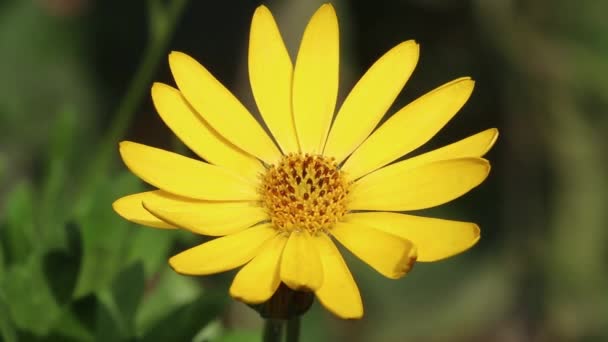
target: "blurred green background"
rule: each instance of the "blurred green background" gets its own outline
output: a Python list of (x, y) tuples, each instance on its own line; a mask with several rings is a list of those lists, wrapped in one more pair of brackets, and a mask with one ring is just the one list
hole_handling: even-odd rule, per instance
[[(341, 99), (374, 60), (402, 40), (416, 39), (421, 46), (421, 61), (393, 109), (452, 79), (468, 75), (477, 80), (475, 93), (457, 117), (423, 150), (434, 148), (490, 127), (498, 127), (502, 135), (488, 156), (494, 167), (489, 179), (479, 188), (455, 202), (422, 214), (478, 222), (482, 229), (482, 239), (472, 250), (449, 260), (431, 264), (418, 264), (406, 278), (396, 281), (383, 278), (355, 258), (346, 255), (363, 295), (366, 314), (361, 321), (340, 321), (316, 304), (303, 319), (302, 341), (608, 341), (608, 210), (608, 114), (608, 2), (589, 0), (442, 0), (356, 1), (334, 0), (341, 26)], [(259, 341), (262, 321), (252, 309), (229, 298), (227, 290), (234, 272), (200, 279), (176, 275), (166, 264), (168, 256), (204, 240), (191, 234), (142, 228), (121, 219), (110, 209), (113, 199), (147, 188), (120, 163), (116, 142), (127, 139), (165, 148), (185, 151), (156, 115), (148, 93), (153, 80), (172, 84), (166, 58), (169, 50), (184, 51), (199, 60), (255, 112), (246, 72), (246, 49), (250, 19), (258, 1), (1, 0), (0, 13), (0, 341)], [(268, 1), (293, 57), (307, 20), (321, 1)]]

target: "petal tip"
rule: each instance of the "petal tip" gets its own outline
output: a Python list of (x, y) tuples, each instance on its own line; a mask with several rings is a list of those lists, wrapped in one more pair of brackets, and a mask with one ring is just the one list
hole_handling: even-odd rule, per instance
[(169, 64), (170, 68), (173, 72), (175, 67), (177, 67), (179, 63), (190, 62), (195, 62), (193, 58), (185, 53), (177, 51), (171, 51), (168, 56)]
[(153, 93), (167, 89), (173, 88), (172, 87), (164, 83), (160, 82), (153, 82), (152, 86), (151, 87), (151, 92)]
[(487, 173), (489, 174), (491, 170), (491, 165), (489, 160), (483, 158), (479, 158), (480, 163), (485, 167)]
[(473, 239), (471, 242), (471, 246), (468, 247), (470, 248), (474, 246), (475, 246), (481, 237), (481, 229), (479, 229), (479, 226), (475, 224), (473, 224)]
[(419, 58), (420, 50), (420, 46), (415, 40), (411, 39), (410, 40), (404, 41), (398, 44), (393, 50), (397, 51), (408, 56), (410, 55), (417, 60)]
[(499, 136), (499, 130), (496, 128), (490, 128), (490, 130), (494, 136), (491, 142), (491, 147), (495, 143)]
[(169, 266), (173, 269), (176, 273), (184, 275), (193, 275), (193, 273), (187, 271), (185, 268), (181, 267), (179, 260), (178, 262), (179, 253), (178, 255), (172, 256), (168, 261)]
[(363, 318), (364, 314), (364, 310), (362, 306), (361, 305), (360, 311), (354, 312), (350, 315), (343, 317), (343, 318), (351, 320), (357, 320)]
[(418, 42), (414, 39), (410, 39), (405, 41), (404, 41), (399, 44), (399, 46), (403, 46), (404, 47), (406, 46), (419, 49), (420, 46)]
[(111, 204), (112, 208), (118, 215), (122, 217), (119, 207), (120, 204), (123, 199), (124, 198), (121, 198), (117, 199)]
[(263, 4), (261, 4), (256, 8), (254, 12), (254, 16), (258, 15), (259, 14), (267, 14), (271, 13), (271, 12), (267, 6)]
[(121, 154), (121, 155), (125, 152), (126, 152), (125, 150), (129, 149), (136, 144), (136, 143), (129, 141), (123, 141), (119, 142), (119, 151)]
[(362, 306), (361, 306), (355, 310), (347, 312), (338, 312), (329, 308), (327, 308), (329, 311), (338, 317), (345, 320), (358, 320), (364, 317), (364, 310)]
[(184, 53), (179, 51), (173, 50), (169, 52), (169, 58), (175, 58), (180, 56), (187, 55)]
[(312, 17), (315, 17), (319, 15), (326, 16), (331, 16), (333, 20), (334, 19), (337, 20), (337, 17), (335, 9), (332, 3), (323, 3), (315, 13)]
[(178, 56), (179, 53), (180, 55), (180, 52), (176, 51), (170, 51), (167, 57), (170, 65)]
[(477, 224), (473, 223), (472, 224), (471, 228), (472, 228), (473, 237), (479, 239), (480, 237), (480, 228)]
[(327, 3), (323, 3), (320, 7), (319, 9), (330, 10), (335, 10), (333, 4), (328, 2)]
[(467, 76), (461, 78), (459, 83), (463, 84), (463, 86), (473, 88), (475, 85), (475, 80), (470, 77), (471, 76)]
[(411, 271), (415, 264), (417, 260), (417, 255), (418, 255), (416, 246), (412, 244), (408, 239), (404, 241), (412, 246), (404, 256), (401, 262), (396, 265), (397, 266), (392, 275), (391, 279), (397, 279), (401, 278)]

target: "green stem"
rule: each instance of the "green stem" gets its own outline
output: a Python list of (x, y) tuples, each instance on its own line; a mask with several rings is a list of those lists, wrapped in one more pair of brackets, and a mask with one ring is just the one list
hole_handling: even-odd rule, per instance
[(149, 88), (153, 75), (165, 53), (170, 38), (175, 29), (178, 20), (188, 0), (174, 0), (168, 4), (164, 5), (160, 2), (153, 0), (148, 0), (149, 30), (150, 38), (147, 46), (144, 51), (144, 57), (128, 87), (125, 95), (119, 105), (114, 116), (114, 120), (106, 134), (102, 139), (92, 161), (83, 174), (82, 194), (80, 198), (86, 200), (79, 202), (83, 204), (76, 210), (80, 213), (88, 208), (92, 192), (96, 189), (106, 176), (113, 161), (117, 154), (117, 143), (124, 135), (131, 123), (137, 108)]
[(300, 329), (300, 316), (296, 316), (287, 321), (286, 342), (297, 342), (299, 341)]
[(281, 341), (284, 322), (284, 320), (276, 319), (266, 319), (264, 323), (263, 338), (263, 342), (277, 342)]

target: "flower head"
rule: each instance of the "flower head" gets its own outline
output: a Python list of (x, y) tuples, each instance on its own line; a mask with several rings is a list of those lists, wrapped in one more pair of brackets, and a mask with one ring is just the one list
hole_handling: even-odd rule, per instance
[(474, 82), (466, 76), (444, 84), (397, 111), (384, 123), (375, 129), (409, 78), (418, 60), (419, 47), (413, 40), (400, 43), (377, 60), (355, 85), (334, 116), (338, 87), (339, 46), (337, 17), (332, 6), (327, 4), (319, 8), (306, 26), (294, 67), (270, 11), (263, 5), (256, 10), (252, 21), (249, 45), (249, 78), (258, 109), (272, 136), (270, 137), (244, 106), (205, 68), (189, 56), (175, 51), (169, 55), (169, 63), (178, 88), (156, 82), (152, 88), (153, 102), (163, 121), (203, 161), (132, 142), (121, 142), (119, 151), (128, 168), (143, 180), (159, 189), (123, 197), (112, 205), (118, 214), (131, 221), (156, 228), (178, 228), (218, 238), (173, 256), (168, 263), (180, 274), (207, 275), (241, 267), (230, 288), (231, 296), (248, 303), (262, 303), (269, 299), (282, 282), (294, 290), (311, 291), (328, 310), (343, 318), (360, 318), (363, 314), (363, 306), (357, 286), (334, 241), (336, 240), (370, 266), (386, 277), (399, 278), (406, 275), (416, 261), (427, 262), (443, 259), (469, 249), (479, 238), (479, 228), (474, 223), (444, 220), (404, 214), (400, 212), (434, 207), (459, 197), (478, 185), (488, 176), (489, 162), (481, 158), (497, 139), (497, 130), (489, 129), (439, 149), (400, 161), (395, 161), (427, 142), (459, 111), (472, 93)]

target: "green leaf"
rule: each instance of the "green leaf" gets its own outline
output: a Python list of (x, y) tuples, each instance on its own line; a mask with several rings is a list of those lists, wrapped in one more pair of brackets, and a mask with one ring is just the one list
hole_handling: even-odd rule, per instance
[(70, 108), (65, 108), (60, 111), (51, 130), (50, 144), (48, 150), (48, 158), (50, 162), (57, 161), (64, 162), (70, 155), (76, 144), (74, 144), (74, 137), (77, 130), (78, 118), (75, 111)]
[[(6, 163), (5, 156), (2, 154), (0, 154), (0, 184), (4, 184), (5, 180), (4, 178), (6, 174)], [(2, 113), (0, 110), (0, 115), (1, 117)]]
[(129, 225), (129, 228), (133, 230), (133, 235), (128, 250), (127, 263), (140, 262), (144, 265), (145, 274), (149, 276), (163, 269), (169, 269), (168, 264), (169, 253), (176, 235), (171, 231), (156, 229), (134, 225)]
[(127, 258), (132, 245), (133, 236), (136, 232), (135, 226), (118, 216), (112, 209), (112, 202), (123, 195), (140, 191), (142, 187), (141, 183), (133, 176), (127, 173), (121, 173), (120, 175), (108, 178), (102, 186), (95, 191), (95, 197), (89, 213), (77, 219), (82, 228), (84, 252), (82, 270), (77, 288), (76, 295), (80, 296), (109, 287), (113, 279), (127, 263)]
[(93, 331), (85, 327), (76, 315), (72, 311), (64, 310), (62, 316), (56, 321), (51, 330), (50, 334), (45, 336), (45, 341), (64, 341), (93, 342)]
[(35, 247), (40, 244), (40, 238), (35, 230), (34, 217), (34, 190), (28, 182), (23, 182), (16, 185), (6, 197), (6, 205), (4, 209), (6, 219), (6, 223), (0, 229), (0, 239), (4, 242), (3, 246), (5, 261), (8, 265), (15, 263), (23, 263)]
[(70, 304), (69, 310), (78, 320), (85, 329), (92, 332), (95, 331), (96, 322), (99, 308), (100, 304), (98, 297), (94, 294), (89, 294), (89, 295), (79, 298)]
[(17, 337), (16, 332), (13, 326), (9, 316), (9, 308), (7, 304), (6, 299), (3, 292), (0, 286), (0, 310), (3, 314), (0, 317), (0, 333), (1, 341), (10, 342), (17, 342)]
[(6, 264), (7, 262), (5, 255), (5, 250), (7, 250), (7, 246), (4, 245), (8, 242), (5, 238), (5, 235), (8, 228), (7, 229), (7, 224), (4, 224), (0, 223), (0, 283), (1, 283), (4, 277), (5, 270), (7, 266)]
[(223, 335), (219, 338), (213, 341), (216, 342), (256, 342), (260, 341), (262, 335), (262, 331), (232, 331)]
[(204, 327), (221, 314), (225, 306), (226, 298), (225, 294), (219, 295), (206, 294), (201, 296), (196, 300), (189, 304), (184, 305), (172, 311), (163, 319), (146, 332), (141, 341), (145, 342), (178, 341), (191, 341), (197, 334)]
[(142, 263), (136, 263), (122, 271), (115, 280), (112, 289), (112, 296), (115, 302), (119, 317), (130, 335), (134, 335), (135, 329), (135, 325), (134, 325), (136, 313), (143, 296), (144, 286), (144, 271)]
[(50, 131), (50, 139), (39, 198), (38, 205), (39, 222), (44, 223), (45, 230), (49, 231), (49, 245), (54, 246), (63, 239), (63, 225), (70, 214), (73, 206), (65, 203), (73, 203), (76, 190), (73, 185), (73, 174), (79, 170), (75, 164), (75, 150), (84, 148), (79, 144), (74, 144), (78, 139), (79, 130), (77, 117), (73, 109), (64, 109), (59, 111), (54, 124)]
[(92, 310), (95, 310), (95, 339), (98, 341), (122, 341), (135, 338), (135, 330), (134, 323), (136, 314), (143, 294), (144, 286), (144, 274), (143, 267), (140, 263), (136, 263), (125, 269), (117, 276), (109, 290), (100, 292), (98, 296), (88, 296), (83, 298), (80, 302), (73, 306), (75, 313), (81, 317), (81, 321), (86, 327), (91, 327), (92, 323)]
[(146, 299), (142, 304), (137, 316), (136, 320), (137, 332), (149, 331), (149, 327), (165, 317), (166, 313), (174, 310), (188, 303), (192, 303), (201, 295), (202, 289), (198, 283), (191, 277), (187, 277), (176, 273), (167, 267), (166, 269), (149, 280), (147, 288)]
[(125, 269), (117, 276), (109, 290), (100, 292), (96, 298), (89, 297), (75, 308), (84, 315), (82, 322), (86, 325), (90, 326), (90, 317), (91, 312), (87, 312), (85, 305), (88, 304), (96, 307), (95, 318), (95, 340), (100, 341), (121, 341), (134, 339), (136, 334), (134, 324), (136, 314), (143, 294), (144, 286), (144, 276), (143, 267), (140, 263), (136, 263)]
[(118, 342), (127, 340), (125, 333), (121, 326), (120, 318), (111, 311), (114, 311), (101, 301), (100, 300), (96, 314), (96, 326), (95, 341), (102, 342), (109, 341)]
[(0, 284), (0, 288), (4, 293), (6, 298), (12, 300), (7, 300), (8, 310), (16, 328), (29, 331), (36, 335), (43, 335), (48, 334), (56, 320), (60, 317), (62, 313), (51, 293), (46, 282), (42, 269), (42, 260), (38, 254), (32, 254), (25, 263), (11, 266), (6, 273), (5, 277)]
[(82, 256), (82, 249), (79, 228), (75, 223), (68, 223), (66, 226), (67, 245), (65, 250), (52, 250), (45, 255), (43, 262), (43, 270), (51, 291), (59, 304), (62, 305), (67, 304), (72, 298), (77, 282)]

